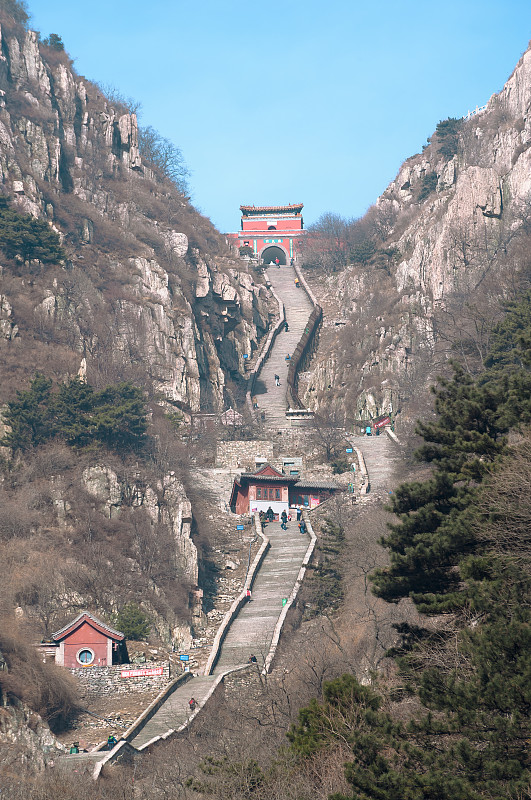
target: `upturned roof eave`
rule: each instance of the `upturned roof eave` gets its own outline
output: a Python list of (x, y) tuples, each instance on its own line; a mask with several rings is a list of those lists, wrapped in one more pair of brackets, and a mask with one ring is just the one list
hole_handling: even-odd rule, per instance
[(297, 210), (296, 214), (301, 212), (303, 207), (303, 203), (298, 204), (291, 204), (280, 206), (261, 206), (241, 205), (239, 209), (243, 212), (258, 213), (293, 212)]
[(121, 641), (126, 637), (123, 633), (112, 628), (102, 621), (97, 618), (87, 611), (83, 611), (73, 620), (61, 629), (51, 635), (51, 640), (58, 641), (64, 638), (79, 627), (84, 622), (86, 622), (100, 632), (117, 641)]

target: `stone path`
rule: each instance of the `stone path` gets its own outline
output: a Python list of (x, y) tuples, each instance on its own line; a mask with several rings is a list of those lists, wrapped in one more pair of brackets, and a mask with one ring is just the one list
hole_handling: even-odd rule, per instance
[(294, 585), (305, 553), (309, 543), (309, 537), (299, 533), (296, 521), (291, 521), (286, 532), (282, 530), (279, 522), (266, 525), (265, 533), (270, 542), (271, 546), (254, 582), (251, 602), (246, 605), (232, 624), (223, 643), (213, 675), (194, 677), (177, 689), (134, 739), (130, 741), (137, 749), (152, 739), (184, 724), (189, 716), (188, 701), (192, 696), (201, 704), (217, 677), (228, 670), (246, 664), (251, 653), (256, 654), (259, 664), (263, 664), (269, 650), (275, 626), (282, 609), (282, 599), (289, 596)]
[[(312, 305), (304, 290), (295, 286), (296, 272), (291, 266), (282, 266), (278, 268), (269, 267), (267, 277), (276, 293), (284, 303), (288, 330), (280, 332), (276, 338), (269, 356), (264, 365), (256, 382), (254, 393), (257, 397), (260, 411), (265, 411), (265, 425), (271, 434), (288, 426), (285, 414), (288, 404), (286, 397), (287, 377), (289, 363), (285, 359), (286, 355), (292, 355), (299, 342), (312, 311)], [(281, 386), (277, 387), (274, 380), (275, 373), (280, 376)]]
[(270, 548), (253, 584), (252, 601), (243, 608), (231, 626), (223, 643), (222, 650), (214, 671), (218, 675), (230, 668), (247, 662), (250, 654), (253, 652), (262, 666), (268, 653), (274, 629), (282, 609), (282, 599), (289, 597), (295, 583), (305, 553), (309, 544), (309, 535), (300, 535), (296, 521), (291, 521), (286, 532), (282, 530), (279, 522), (268, 523), (265, 529), (265, 534), (270, 541)]
[[(186, 722), (190, 715), (188, 702), (193, 695), (200, 707), (217, 679), (226, 671), (247, 663), (252, 652), (261, 666), (269, 651), (274, 630), (282, 609), (282, 599), (289, 597), (298, 575), (309, 541), (308, 535), (300, 535), (296, 521), (291, 521), (286, 532), (281, 529), (279, 523), (269, 523), (265, 531), (271, 546), (255, 579), (253, 587), (253, 600), (242, 609), (229, 628), (212, 676), (196, 676), (178, 688), (130, 743), (137, 749), (152, 739), (177, 729)], [(255, 387), (260, 410), (266, 412), (265, 425), (271, 434), (286, 427), (286, 381), (289, 363), (285, 359), (286, 354), (292, 354), (301, 337), (312, 310), (311, 302), (302, 288), (297, 289), (294, 282), (297, 273), (290, 267), (284, 266), (279, 269), (269, 268), (268, 277), (276, 293), (284, 301), (289, 330), (278, 335)], [(377, 437), (363, 437), (359, 442), (365, 456), (371, 488), (368, 499), (386, 494), (391, 488), (394, 463), (399, 459), (399, 447), (385, 435)], [(104, 753), (62, 759), (73, 769), (85, 759), (94, 764)], [(227, 470), (220, 470), (220, 484), (227, 481)], [(275, 387), (274, 374), (280, 375), (281, 387)], [(199, 481), (204, 483), (207, 477), (201, 474)]]
[(393, 477), (397, 463), (401, 460), (400, 445), (390, 439), (387, 434), (383, 433), (379, 436), (364, 436), (356, 440), (356, 444), (362, 450), (369, 476), (370, 488), (370, 493), (366, 496), (367, 500), (376, 499), (388, 494), (393, 488), (395, 481)]
[(189, 701), (193, 696), (200, 705), (215, 681), (215, 675), (195, 677), (177, 688), (177, 689), (144, 727), (135, 738), (131, 739), (130, 743), (138, 749), (156, 736), (161, 736), (171, 729), (175, 730), (185, 723), (190, 715)]

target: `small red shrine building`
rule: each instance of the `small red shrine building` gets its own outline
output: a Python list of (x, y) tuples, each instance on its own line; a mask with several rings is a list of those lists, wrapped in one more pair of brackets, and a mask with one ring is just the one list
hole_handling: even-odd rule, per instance
[(57, 644), (58, 648), (55, 659), (56, 664), (69, 668), (74, 668), (98, 666), (110, 666), (114, 663), (123, 663), (126, 659), (124, 634), (110, 627), (87, 611), (83, 611), (73, 620), (61, 629), (52, 635), (51, 640)]
[(280, 264), (286, 265), (292, 258), (296, 258), (299, 250), (299, 239), (304, 234), (302, 213), (303, 203), (280, 206), (239, 206), (242, 213), (240, 232), (227, 234), (228, 242), (239, 248), (243, 246), (251, 247), (256, 257), (268, 265), (278, 257)]
[(266, 512), (270, 506), (276, 516), (289, 509), (289, 486), (297, 481), (297, 477), (284, 475), (269, 464), (265, 464), (253, 473), (243, 472), (234, 482), (230, 502), (231, 507), (236, 514), (252, 513), (262, 511)]
[(262, 511), (266, 512), (270, 506), (277, 518), (285, 509), (288, 513), (290, 507), (297, 506), (310, 509), (315, 507), (341, 488), (332, 481), (304, 481), (297, 475), (284, 475), (269, 464), (264, 464), (255, 473), (244, 472), (234, 481), (229, 505), (234, 514), (254, 513)]

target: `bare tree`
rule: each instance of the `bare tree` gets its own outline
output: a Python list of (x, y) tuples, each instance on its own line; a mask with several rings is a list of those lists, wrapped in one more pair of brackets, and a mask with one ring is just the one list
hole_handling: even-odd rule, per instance
[(185, 165), (181, 149), (164, 137), (151, 126), (139, 129), (139, 148), (142, 157), (165, 177), (172, 181), (183, 194), (188, 193), (188, 186), (187, 179), (190, 173)]
[(319, 409), (315, 413), (312, 425), (312, 437), (315, 444), (321, 451), (326, 461), (329, 462), (337, 458), (344, 452), (348, 442), (345, 432), (343, 412), (337, 406), (330, 403), (320, 404)]

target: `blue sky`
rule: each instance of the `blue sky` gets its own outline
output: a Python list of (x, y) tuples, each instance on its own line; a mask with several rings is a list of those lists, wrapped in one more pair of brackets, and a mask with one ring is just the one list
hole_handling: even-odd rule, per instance
[(264, 205), (303, 202), (306, 226), (328, 210), (350, 217), (361, 216), (394, 177), (404, 159), (420, 151), (440, 119), (463, 115), (501, 89), (531, 39), (531, 3), (527, 0), (473, 0), (360, 2), (356, 0), (162, 0), (117, 2), (112, 0), (28, 0), (33, 29), (60, 34), (79, 74), (115, 88), (142, 103), (140, 124), (153, 126), (180, 147), (190, 171), (193, 203), (223, 231), (238, 230), (240, 204)]

